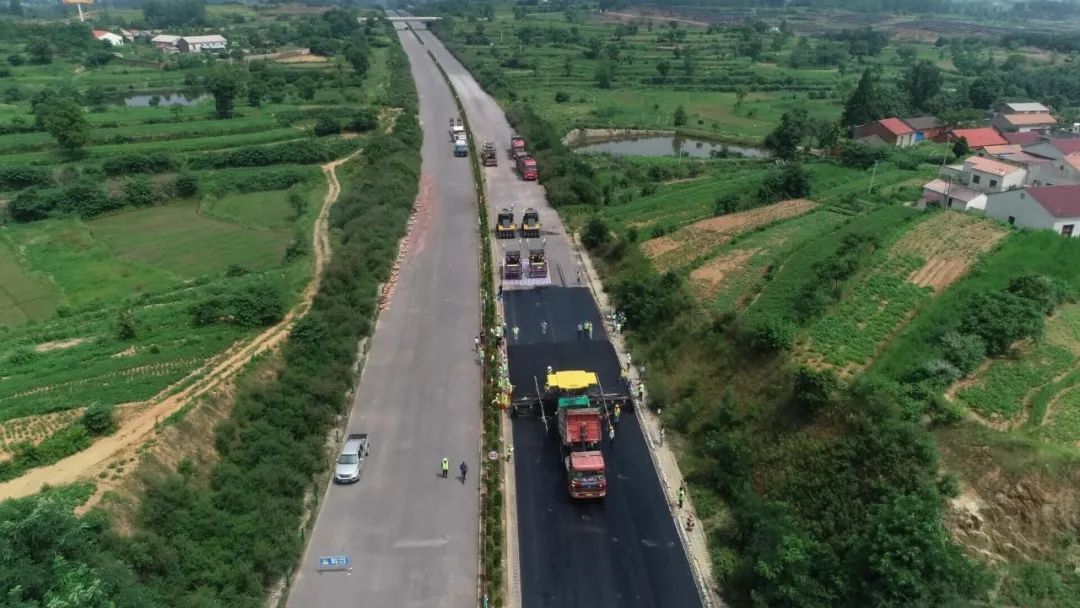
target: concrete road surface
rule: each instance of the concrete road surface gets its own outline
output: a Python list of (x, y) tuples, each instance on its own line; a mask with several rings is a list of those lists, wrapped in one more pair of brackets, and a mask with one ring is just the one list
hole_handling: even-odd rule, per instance
[[(474, 608), (477, 604), (477, 566), (479, 499), (474, 473), (479, 470), (481, 376), (471, 348), (479, 327), (479, 283), (474, 189), (469, 159), (453, 157), (446, 125), (455, 108), (449, 90), (424, 49), (411, 32), (398, 30), (418, 87), (424, 134), (421, 197), (429, 211), (418, 216), (407, 258), (402, 267), (390, 308), (381, 314), (350, 416), (347, 432), (369, 432), (373, 449), (357, 484), (330, 487), (325, 496), (299, 571), (289, 595), (288, 605), (297, 608), (349, 607), (380, 608)], [(318, 572), (319, 557), (349, 555), (352, 571)], [(462, 460), (471, 466), (467, 484), (453, 478)], [(451, 479), (439, 478), (439, 463), (444, 456), (451, 460)]]
[[(576, 502), (567, 495), (555, 430), (545, 435), (540, 420), (516, 419), (513, 428), (522, 604), (524, 608), (587, 608), (625, 606), (665, 608), (692, 608), (701, 606), (701, 600), (637, 419), (625, 411), (613, 446), (605, 444), (609, 495), (601, 502)], [(569, 360), (585, 352), (576, 336), (576, 321), (600, 317), (591, 298), (582, 298), (582, 290), (565, 288), (577, 285), (577, 264), (570, 240), (555, 210), (547, 204), (543, 188), (534, 182), (520, 182), (504, 154), (512, 131), (501, 108), (429, 31), (418, 33), (446, 71), (464, 105), (476, 139), (495, 141), (499, 149), (500, 166), (485, 168), (492, 220), (497, 208), (514, 201), (518, 214), (527, 206), (539, 209), (543, 224), (554, 287), (541, 288), (541, 294), (507, 292), (504, 304), (509, 321), (521, 326), (521, 344), (511, 344), (509, 348), (511, 377), (522, 367), (527, 375), (554, 362), (547, 359)], [(599, 372), (619, 365), (605, 334), (598, 332), (589, 347), (596, 347), (594, 366)], [(549, 322), (548, 334), (540, 334), (540, 320)]]

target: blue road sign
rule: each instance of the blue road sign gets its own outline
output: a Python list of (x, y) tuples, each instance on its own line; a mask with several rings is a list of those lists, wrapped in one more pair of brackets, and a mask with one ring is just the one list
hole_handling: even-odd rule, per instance
[(328, 556), (319, 558), (319, 569), (341, 569), (348, 568), (351, 564), (351, 560), (349, 556)]

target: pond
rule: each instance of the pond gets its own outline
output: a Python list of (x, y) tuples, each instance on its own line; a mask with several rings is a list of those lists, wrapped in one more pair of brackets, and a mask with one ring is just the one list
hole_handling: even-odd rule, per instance
[(210, 98), (208, 94), (189, 92), (185, 93), (177, 92), (164, 92), (166, 93), (146, 94), (140, 94), (124, 97), (124, 105), (130, 107), (149, 107), (151, 104), (151, 99), (155, 97), (159, 98), (159, 106), (163, 107), (179, 105), (188, 106), (194, 105), (202, 102)]
[(695, 158), (711, 158), (714, 151), (721, 156), (726, 148), (727, 155), (754, 158), (768, 158), (771, 152), (764, 148), (728, 144), (674, 135), (676, 136), (649, 136), (620, 138), (581, 146), (574, 149), (578, 153), (608, 153), (618, 156), (645, 156), (652, 157), (684, 155)]

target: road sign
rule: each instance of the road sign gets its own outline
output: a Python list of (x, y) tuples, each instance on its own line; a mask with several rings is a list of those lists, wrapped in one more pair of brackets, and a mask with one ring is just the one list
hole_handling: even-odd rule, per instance
[(349, 556), (328, 556), (324, 557), (320, 557), (318, 567), (319, 570), (344, 570), (351, 569), (351, 560)]

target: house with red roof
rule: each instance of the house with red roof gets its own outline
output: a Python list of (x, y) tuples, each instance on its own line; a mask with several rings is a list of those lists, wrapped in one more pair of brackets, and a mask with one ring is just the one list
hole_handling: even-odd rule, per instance
[(905, 122), (897, 118), (888, 118), (855, 127), (854, 136), (855, 141), (874, 142), (873, 137), (878, 138), (886, 144), (898, 147), (908, 147), (915, 144), (915, 130)]
[(968, 147), (973, 150), (977, 150), (989, 146), (1005, 145), (1009, 143), (994, 127), (983, 127), (977, 128), (953, 129), (947, 133), (946, 139), (953, 142), (963, 139), (967, 142)]
[(1063, 185), (1061, 186), (1035, 186), (989, 195), (986, 207), (986, 215), (1006, 222), (1017, 227), (1042, 230), (1052, 230), (1066, 237), (1080, 237), (1080, 185)]

